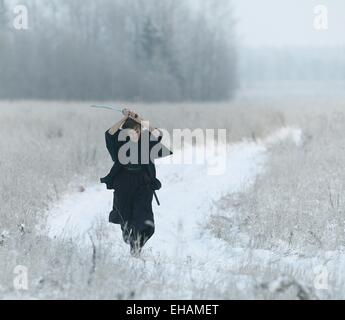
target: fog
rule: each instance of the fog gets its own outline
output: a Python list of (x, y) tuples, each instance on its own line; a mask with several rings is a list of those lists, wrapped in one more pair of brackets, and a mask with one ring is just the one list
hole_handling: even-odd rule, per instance
[[(256, 90), (262, 93), (271, 94), (283, 91), (293, 93), (297, 92), (309, 95), (339, 92), (344, 91), (345, 69), (345, 40), (343, 36), (345, 29), (345, 2), (340, 0), (326, 0), (321, 2), (313, 0), (300, 1), (296, 0), (289, 1), (283, 0), (265, 0), (253, 2), (249, 0), (233, 1), (234, 11), (237, 21), (237, 33), (239, 45), (241, 88), (245, 90)], [(323, 28), (318, 28), (320, 15), (325, 24)], [(319, 12), (321, 3), (325, 11)]]
[[(262, 0), (258, 1), (244, 0), (233, 0), (233, 5), (238, 23), (237, 26), (238, 36), (243, 46), (258, 47), (280, 47), (293, 46), (330, 47), (345, 46), (345, 41), (344, 35), (345, 27), (345, 2), (341, 0), (325, 0), (321, 1), (315, 0)], [(324, 30), (318, 30), (314, 28), (314, 20), (316, 16), (314, 10), (319, 5), (324, 5), (328, 12), (328, 29)]]
[(345, 29), (345, 2), (338, 0), (326, 0), (321, 3), (314, 0), (263, 0), (259, 1), (243, 0), (187, 0), (147, 0), (86, 1), (76, 0), (50, 1), (46, 3), (36, 0), (26, 0), (19, 3), (26, 7), (28, 28), (20, 30), (14, 28), (14, 21), (22, 12), (15, 12), (16, 1), (0, 0), (0, 99), (126, 100), (131, 101), (221, 101), (228, 100), (250, 90), (257, 90), (269, 94), (277, 88), (310, 92), (316, 87), (321, 87), (325, 91), (343, 91), (345, 79), (345, 41), (343, 36)]
[[(92, 0), (56, 0), (43, 3), (37, 0), (24, 0), (26, 10), (15, 14), (16, 8), (13, 1), (0, 0), (0, 47), (0, 98), (99, 100), (133, 100), (138, 101), (225, 100), (233, 95), (237, 81), (234, 29), (227, 15), (225, 22), (219, 13), (228, 8), (228, 1), (203, 1), (203, 10), (193, 10), (188, 2), (180, 0), (104, 0), (96, 2)], [(23, 20), (28, 20), (28, 27), (20, 28)], [(18, 28), (13, 27), (17, 21)], [(18, 20), (21, 14), (24, 18)]]

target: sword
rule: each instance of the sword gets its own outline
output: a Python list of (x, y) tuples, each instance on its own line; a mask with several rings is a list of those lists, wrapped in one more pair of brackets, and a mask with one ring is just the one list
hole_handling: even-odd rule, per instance
[(160, 203), (156, 193), (154, 189), (153, 192), (153, 193), (158, 206), (160, 206)]
[(114, 107), (110, 106), (96, 105), (92, 105), (89, 107), (94, 108), (103, 109), (112, 110), (117, 112), (121, 112), (122, 114), (122, 109), (121, 109)]

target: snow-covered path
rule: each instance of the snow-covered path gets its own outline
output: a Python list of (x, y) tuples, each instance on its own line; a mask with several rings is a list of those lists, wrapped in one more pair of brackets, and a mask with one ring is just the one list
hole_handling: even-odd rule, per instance
[[(301, 141), (301, 130), (292, 128), (282, 128), (268, 137), (264, 140), (255, 142), (244, 141), (228, 146), (225, 174), (216, 176), (207, 174), (207, 163), (200, 165), (176, 165), (157, 162), (157, 174), (164, 187), (157, 193), (161, 203), (160, 208), (154, 203), (156, 233), (149, 241), (143, 251), (143, 260), (139, 259), (137, 263), (144, 260), (146, 267), (158, 257), (175, 268), (188, 262), (192, 264), (193, 276), (194, 280), (206, 274), (209, 279), (216, 277), (217, 269), (227, 267), (237, 259), (231, 259), (236, 253), (236, 248), (231, 248), (223, 241), (214, 237), (205, 227), (212, 212), (212, 203), (224, 195), (244, 190), (249, 187), (259, 173), (263, 170), (269, 146), (283, 140), (290, 139), (297, 144)], [(69, 195), (63, 199), (52, 208), (48, 216), (49, 236), (54, 237), (66, 237), (80, 241), (89, 239), (86, 233), (101, 221), (105, 226), (104, 230), (112, 240), (117, 243), (117, 254), (129, 255), (129, 248), (122, 241), (120, 227), (106, 224), (112, 204), (112, 192), (107, 191), (102, 184), (87, 188), (84, 192)], [(241, 250), (238, 254), (244, 255)], [(185, 297), (190, 297), (187, 292)], [(175, 152), (174, 157), (179, 155)]]

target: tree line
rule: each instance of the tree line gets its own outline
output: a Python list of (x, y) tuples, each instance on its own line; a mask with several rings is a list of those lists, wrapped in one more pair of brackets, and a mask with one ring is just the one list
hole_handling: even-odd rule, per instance
[(14, 30), (11, 21), (13, 14), (13, 1), (0, 0), (0, 99), (44, 99), (105, 100), (180, 101), (191, 100), (195, 101), (222, 100), (231, 98), (237, 86), (236, 57), (236, 49), (232, 9), (227, 0), (204, 0), (200, 1), (174, 0), (53, 0), (43, 2), (38, 0), (25, 0), (28, 11), (28, 30)]

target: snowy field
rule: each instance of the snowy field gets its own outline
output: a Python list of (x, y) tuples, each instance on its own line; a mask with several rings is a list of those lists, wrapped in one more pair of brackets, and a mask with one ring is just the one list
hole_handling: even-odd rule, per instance
[[(112, 165), (104, 147), (103, 130), (110, 126), (108, 115), (86, 113), (84, 105), (67, 105), (51, 104), (47, 107), (37, 103), (1, 103), (2, 138), (0, 146), (3, 156), (0, 166), (4, 173), (1, 185), (0, 292), (3, 298), (160, 299), (311, 299), (342, 298), (345, 291), (345, 280), (342, 274), (342, 267), (345, 263), (343, 248), (345, 237), (342, 195), (344, 187), (342, 165), (345, 155), (341, 147), (344, 115), (341, 104), (334, 103), (332, 111), (323, 109), (322, 105), (297, 113), (275, 105), (270, 108), (262, 101), (256, 107), (247, 100), (237, 105), (217, 105), (219, 117), (209, 118), (211, 106), (204, 105), (205, 114), (195, 112), (196, 105), (175, 105), (176, 110), (183, 110), (185, 123), (191, 122), (197, 127), (229, 128), (232, 136), (227, 147), (226, 170), (222, 176), (207, 175), (208, 162), (202, 165), (173, 165), (161, 160), (157, 163), (158, 176), (164, 185), (158, 194), (162, 206), (154, 205), (156, 232), (146, 245), (140, 259), (130, 257), (128, 246), (123, 243), (119, 227), (106, 222), (112, 203), (112, 193), (97, 181)], [(13, 270), (18, 264), (27, 267), (29, 281), (27, 290), (13, 290)], [(174, 122), (174, 105), (165, 105), (169, 117), (155, 113), (156, 121), (166, 120), (168, 129)], [(149, 113), (159, 107), (142, 105), (138, 107)], [(247, 109), (238, 107), (243, 103), (249, 104)], [(174, 157), (178, 157), (180, 150), (175, 150)]]
[[(282, 128), (266, 138), (255, 143), (246, 141), (228, 146), (226, 169), (224, 174), (217, 176), (207, 175), (207, 165), (187, 165), (165, 164), (166, 160), (161, 160), (157, 163), (158, 173), (163, 183), (164, 187), (159, 194), (162, 205), (153, 209), (156, 215), (156, 233), (146, 246), (140, 259), (132, 259), (131, 267), (135, 269), (139, 268), (153, 274), (158, 274), (163, 266), (166, 287), (164, 291), (160, 293), (162, 298), (176, 298), (176, 281), (182, 285), (179, 298), (189, 299), (194, 297), (193, 282), (202, 283), (206, 281), (218, 287), (224, 286), (224, 276), (232, 277), (230, 273), (237, 272), (239, 267), (248, 263), (246, 249), (240, 247), (232, 248), (224, 241), (215, 237), (207, 228), (212, 211), (213, 202), (218, 200), (224, 195), (246, 190), (253, 182), (257, 175), (264, 170), (268, 148), (275, 144), (290, 140), (298, 146), (301, 142), (301, 130), (292, 128)], [(121, 255), (128, 255), (129, 248), (122, 241), (120, 228), (103, 225), (107, 218), (107, 214), (112, 206), (112, 194), (101, 185), (96, 185), (75, 194), (68, 195), (49, 211), (48, 227), (50, 238), (60, 237), (78, 242), (83, 246), (91, 246), (89, 235), (97, 225), (102, 224), (102, 237), (107, 238), (110, 243), (116, 244), (113, 249), (114, 256)], [(232, 278), (237, 289), (246, 292), (252, 292), (254, 288), (250, 288), (253, 284), (250, 278), (245, 276)], [(251, 259), (257, 260), (257, 264), (270, 264), (274, 253), (265, 252), (261, 250), (253, 250)], [(144, 299), (157, 298), (156, 292), (145, 294)], [(174, 157), (179, 157), (179, 152), (175, 152)]]

